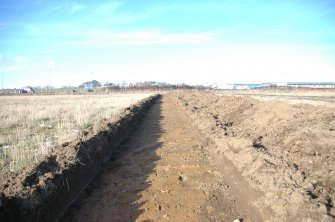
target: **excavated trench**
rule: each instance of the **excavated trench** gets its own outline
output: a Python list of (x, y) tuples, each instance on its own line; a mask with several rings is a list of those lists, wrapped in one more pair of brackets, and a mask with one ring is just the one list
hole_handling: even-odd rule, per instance
[[(178, 93), (152, 97), (132, 107), (114, 119), (102, 121), (98, 126), (85, 133), (81, 140), (59, 147), (59, 152), (49, 157), (37, 167), (20, 174), (3, 177), (0, 212), (0, 221), (58, 221), (102, 221), (267, 221), (334, 221), (332, 169), (335, 119), (334, 110), (306, 106), (259, 102), (250, 98), (230, 97), (224, 98), (209, 94)], [(299, 146), (295, 143), (306, 134), (305, 126), (309, 129), (308, 133), (313, 138), (317, 136), (320, 140), (305, 140), (300, 142), (300, 149), (311, 149), (321, 141), (325, 150), (319, 149), (317, 154), (293, 151)], [(317, 129), (316, 134), (309, 127), (312, 122)], [(296, 121), (296, 125), (287, 125), (288, 120)], [(317, 175), (326, 170), (331, 173)], [(312, 168), (313, 164), (318, 164), (319, 168)]]
[(61, 221), (195, 221), (232, 221), (237, 219), (241, 221), (263, 221), (265, 217), (269, 218), (265, 209), (259, 210), (251, 202), (254, 196), (260, 195), (258, 191), (252, 189), (238, 173), (228, 160), (221, 159), (218, 164), (212, 160), (213, 156), (214, 144), (203, 135), (192, 123), (174, 97), (170, 95), (164, 95), (150, 110), (128, 140), (119, 147), (121, 151), (116, 158), (108, 162), (104, 170), (81, 195), (77, 202), (73, 204)]
[(65, 143), (55, 149), (53, 153), (34, 167), (25, 169), (17, 173), (7, 173), (0, 176), (0, 221), (57, 221), (77, 198), (97, 174), (117, 151), (120, 143), (126, 138), (129, 133), (133, 131), (145, 114), (160, 96), (156, 95), (145, 99), (127, 108), (119, 114), (109, 119), (102, 120), (87, 131), (82, 132), (82, 136), (79, 140), (69, 143)]

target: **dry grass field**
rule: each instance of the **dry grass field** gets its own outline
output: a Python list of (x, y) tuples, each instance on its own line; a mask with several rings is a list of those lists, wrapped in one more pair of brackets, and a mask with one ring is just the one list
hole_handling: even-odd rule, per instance
[(309, 104), (317, 106), (320, 105), (330, 107), (335, 107), (335, 90), (290, 90), (292, 91), (286, 90), (265, 90), (259, 89), (261, 90), (234, 90), (222, 91), (216, 95), (228, 95), (233, 96), (231, 95), (244, 96), (249, 96), (262, 101), (282, 101), (287, 102), (291, 104), (297, 104), (302, 103)]
[(150, 95), (148, 94), (119, 94), (115, 95), (66, 95), (44, 96), (6, 96), (0, 97), (0, 172), (16, 171), (32, 164), (38, 161), (44, 156), (48, 154), (59, 144), (77, 139), (81, 131), (88, 128), (101, 119), (114, 115), (122, 109)]

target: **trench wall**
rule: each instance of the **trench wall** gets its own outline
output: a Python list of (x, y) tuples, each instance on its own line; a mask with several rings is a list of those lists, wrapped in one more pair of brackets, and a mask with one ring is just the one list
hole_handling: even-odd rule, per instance
[(127, 108), (118, 115), (102, 120), (87, 131), (82, 132), (81, 138), (76, 141), (58, 146), (53, 153), (38, 164), (30, 169), (26, 169), (18, 173), (9, 173), (0, 176), (0, 221), (57, 221), (102, 168), (105, 162), (109, 161), (118, 146), (138, 124), (145, 114), (161, 95), (154, 95), (142, 100), (134, 105)]

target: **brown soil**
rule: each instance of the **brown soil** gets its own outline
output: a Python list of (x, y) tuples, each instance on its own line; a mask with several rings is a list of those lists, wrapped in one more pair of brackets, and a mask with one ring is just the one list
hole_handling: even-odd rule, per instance
[[(92, 179), (97, 171), (104, 169), (91, 183), (61, 219), (61, 221), (230, 221), (237, 219), (242, 221), (335, 221), (334, 203), (335, 195), (335, 109), (308, 105), (292, 105), (282, 102), (262, 102), (248, 97), (218, 96), (208, 93), (179, 92), (165, 95), (157, 101), (128, 139), (115, 149), (126, 133), (136, 125), (138, 121), (129, 122), (134, 113), (134, 109), (129, 110), (113, 124), (105, 123), (87, 133), (77, 146), (68, 144), (64, 147), (75, 147), (74, 151), (82, 150), (80, 146), (87, 147), (77, 156), (64, 152), (60, 155), (52, 156), (40, 164), (37, 171), (27, 171), (24, 177), (14, 174), (1, 184), (0, 205), (0, 220), (5, 211), (19, 206), (17, 214), (28, 205), (40, 207), (53, 201), (58, 202), (45, 210), (37, 211), (44, 214), (41, 220), (51, 217), (60, 210), (49, 208), (55, 206), (66, 208)], [(105, 150), (111, 138), (120, 138), (113, 142), (113, 155)], [(69, 168), (66, 164), (72, 163), (70, 157), (81, 157)], [(52, 185), (63, 188), (63, 192), (59, 193)], [(67, 199), (62, 198), (67, 191), (71, 197)], [(77, 184), (78, 188), (73, 188), (72, 184)], [(36, 194), (35, 198), (26, 198)], [(82, 181), (88, 175), (89, 179)]]
[[(245, 221), (262, 221), (265, 212), (253, 206), (250, 201), (258, 192), (249, 187), (242, 177), (235, 176), (235, 169), (229, 165), (224, 168), (217, 167), (211, 164), (208, 150), (212, 148), (211, 142), (205, 139), (199, 131), (195, 129), (181, 107), (177, 105), (175, 99), (170, 96), (163, 96), (163, 99), (155, 104), (126, 143), (122, 144), (124, 152), (120, 153), (117, 159), (111, 161), (100, 176), (93, 182), (78, 201), (74, 204), (61, 221), (194, 221), (231, 221), (238, 219)], [(246, 189), (240, 189), (242, 185)]]
[(0, 221), (57, 221), (68, 207), (77, 197), (80, 193), (90, 182), (95, 175), (101, 170), (104, 163), (110, 160), (120, 143), (138, 124), (146, 112), (159, 96), (151, 96), (126, 109), (118, 115), (114, 116), (109, 119), (104, 119), (88, 130), (83, 132), (79, 140), (56, 147), (53, 153), (35, 166), (16, 173), (7, 173), (0, 175)]
[(259, 208), (266, 206), (272, 209), (274, 221), (334, 221), (335, 215), (334, 205), (335, 193), (335, 109), (319, 106), (297, 104), (293, 105), (283, 102), (262, 102), (248, 97), (218, 96), (207, 93), (180, 93), (174, 95), (182, 105), (197, 127), (216, 145), (212, 161), (219, 161), (223, 158), (229, 159), (252, 187), (265, 193), (254, 200), (254, 204)]

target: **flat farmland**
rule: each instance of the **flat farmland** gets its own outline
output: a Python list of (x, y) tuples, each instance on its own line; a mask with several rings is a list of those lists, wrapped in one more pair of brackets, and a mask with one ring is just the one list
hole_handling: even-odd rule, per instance
[(104, 118), (110, 117), (116, 114), (121, 110), (140, 100), (149, 96), (150, 94), (141, 93), (137, 94), (89, 95), (48, 95), (38, 96), (34, 95), (16, 96), (0, 96), (0, 172), (16, 171), (24, 167), (33, 165), (51, 152), (57, 145), (75, 140), (79, 137), (81, 132)]
[(295, 104), (302, 103), (314, 105), (321, 105), (329, 107), (335, 107), (335, 90), (290, 90), (292, 91), (286, 90), (250, 90), (246, 91), (240, 90), (229, 90), (216, 95), (230, 95), (245, 96), (249, 96), (262, 101), (282, 101), (287, 102), (291, 104)]
[[(231, 91), (231, 95), (216, 95), (212, 92), (179, 91), (153, 96), (128, 109), (119, 110), (132, 102), (127, 95), (93, 96), (46, 97), (43, 108), (32, 96), (16, 98), (23, 110), (15, 111), (19, 120), (4, 132), (11, 130), (15, 138), (2, 143), (3, 160), (13, 162), (4, 162), (8, 172), (0, 175), (0, 197), (3, 204), (0, 208), (0, 221), (54, 221), (98, 221), (314, 221), (334, 221), (335, 217), (335, 168), (335, 110), (331, 102), (319, 105), (319, 98), (333, 99), (329, 92), (284, 92), (258, 91), (260, 97), (275, 95), (283, 97), (267, 99), (252, 98), (255, 91)], [(30, 153), (23, 148), (12, 146), (17, 141), (24, 141)], [(31, 166), (20, 170), (19, 160), (30, 161)], [(27, 144), (26, 138), (39, 136), (36, 144)], [(38, 114), (42, 107), (48, 115)], [(132, 97), (135, 101), (146, 96)], [(27, 134), (19, 133), (27, 127)], [(7, 153), (16, 149), (17, 153)], [(104, 119), (105, 115), (114, 117)], [(107, 109), (112, 112), (103, 114)], [(48, 154), (47, 158), (39, 158)]]

